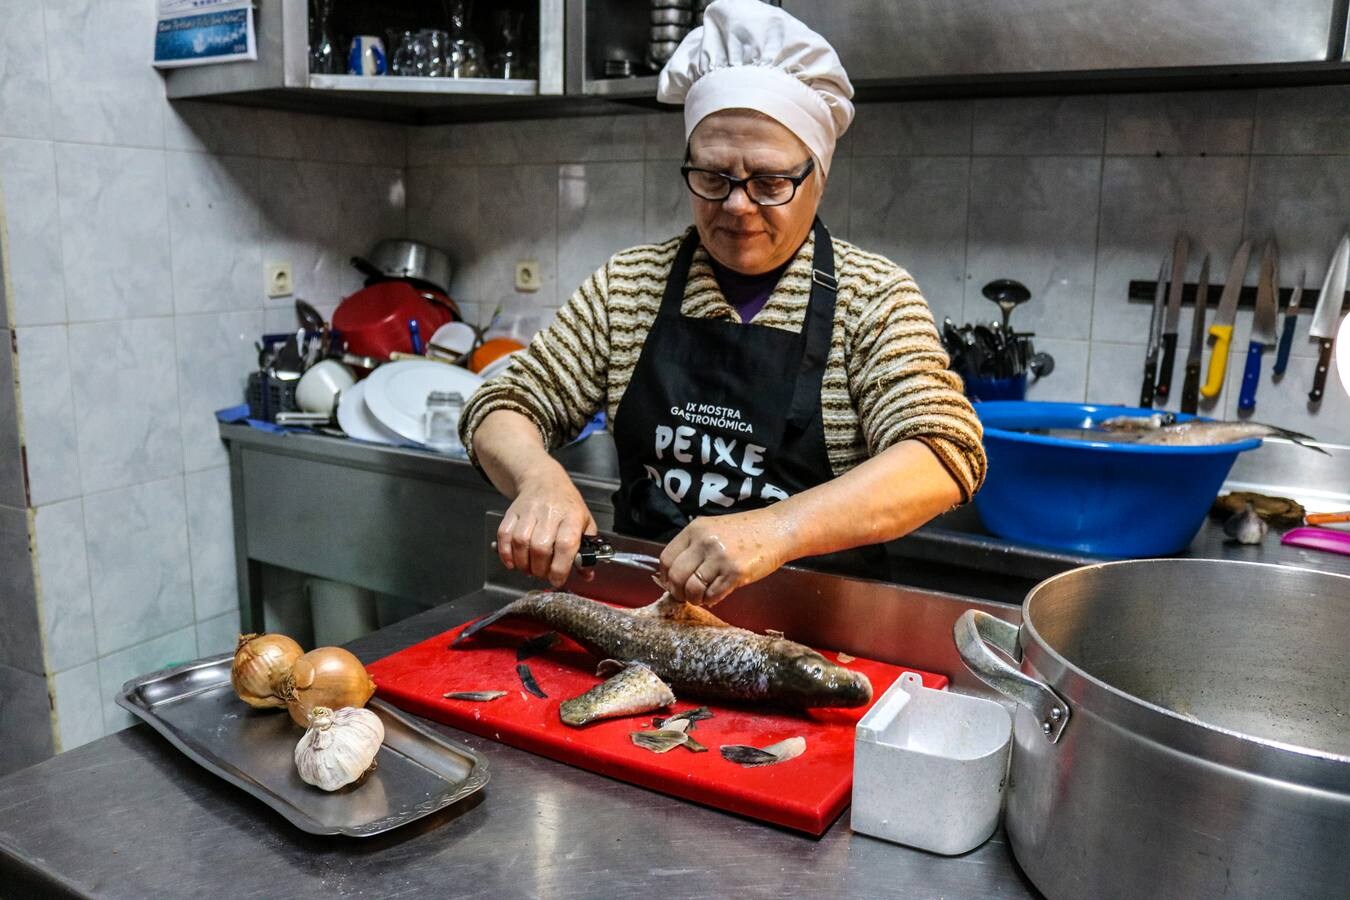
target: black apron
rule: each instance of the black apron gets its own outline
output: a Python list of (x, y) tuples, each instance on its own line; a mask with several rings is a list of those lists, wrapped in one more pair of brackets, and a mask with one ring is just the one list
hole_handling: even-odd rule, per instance
[(832, 336), (836, 290), (831, 239), (819, 218), (814, 223), (814, 267), (810, 300), (800, 334), (751, 323), (684, 317), (681, 311), (690, 265), (699, 241), (694, 229), (682, 241), (667, 280), (661, 305), (613, 422), (621, 484), (614, 497), (616, 529), (625, 534), (668, 542), (695, 517), (758, 509), (835, 477), (827, 456), (820, 402), (821, 385)]

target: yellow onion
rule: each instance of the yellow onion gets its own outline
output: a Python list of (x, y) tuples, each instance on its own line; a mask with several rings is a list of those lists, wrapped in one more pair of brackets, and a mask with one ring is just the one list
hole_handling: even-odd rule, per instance
[(334, 709), (346, 707), (363, 708), (374, 692), (376, 686), (358, 659), (347, 650), (336, 647), (324, 647), (305, 653), (295, 661), (284, 681), (280, 693), (293, 720), (302, 727), (308, 727), (310, 710), (319, 706)]
[(303, 650), (297, 642), (282, 634), (240, 634), (231, 670), (231, 682), (237, 695), (251, 706), (257, 708), (280, 707), (286, 705), (279, 692), (294, 662), (302, 656)]

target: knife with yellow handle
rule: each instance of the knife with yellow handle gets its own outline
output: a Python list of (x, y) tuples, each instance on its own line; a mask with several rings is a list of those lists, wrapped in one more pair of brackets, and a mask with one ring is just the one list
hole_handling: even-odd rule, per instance
[(1206, 381), (1199, 391), (1203, 397), (1212, 399), (1220, 393), (1225, 380), (1229, 351), (1238, 302), (1250, 255), (1250, 241), (1244, 241), (1238, 249), (1230, 265), (1215, 318), (1209, 329), (1209, 334), (1215, 338)]

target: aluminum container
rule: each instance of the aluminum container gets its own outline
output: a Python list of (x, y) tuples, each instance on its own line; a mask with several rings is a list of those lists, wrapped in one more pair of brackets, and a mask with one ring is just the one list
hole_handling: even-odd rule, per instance
[(851, 828), (856, 831), (939, 854), (956, 855), (974, 849), (990, 837), (999, 821), (1012, 727), (1010, 715), (1000, 704), (976, 697), (923, 687), (919, 675), (906, 672), (889, 688), (859, 723), (856, 732)]

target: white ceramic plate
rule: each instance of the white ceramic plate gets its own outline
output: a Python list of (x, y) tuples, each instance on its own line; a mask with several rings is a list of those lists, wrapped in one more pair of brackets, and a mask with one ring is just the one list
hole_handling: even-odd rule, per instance
[(349, 437), (361, 440), (395, 445), (401, 442), (400, 436), (384, 426), (370, 413), (365, 400), (365, 392), (367, 381), (363, 380), (342, 391), (337, 410), (337, 419), (340, 427)]
[(514, 350), (496, 359), (485, 367), (478, 373), (481, 378), (486, 380), (498, 374), (509, 366), (516, 355), (523, 352), (523, 350)]
[(382, 424), (404, 438), (420, 443), (425, 439), (423, 421), (427, 396), (434, 391), (458, 392), (467, 400), (482, 383), (481, 377), (457, 366), (429, 360), (401, 360), (380, 366), (366, 379), (365, 402), (371, 413)]

